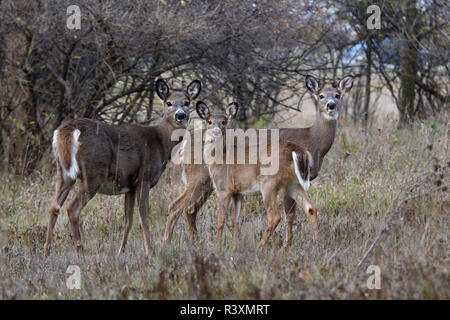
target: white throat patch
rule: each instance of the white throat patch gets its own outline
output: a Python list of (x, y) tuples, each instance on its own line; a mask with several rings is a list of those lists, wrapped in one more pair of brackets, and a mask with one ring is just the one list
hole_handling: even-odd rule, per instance
[(337, 120), (339, 115), (340, 114), (336, 111), (335, 111), (330, 114), (329, 112), (324, 112), (323, 115), (327, 120)]

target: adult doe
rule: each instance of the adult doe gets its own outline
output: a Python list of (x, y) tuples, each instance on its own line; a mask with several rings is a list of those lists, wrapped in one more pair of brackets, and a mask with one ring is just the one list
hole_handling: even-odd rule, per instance
[(164, 115), (161, 121), (154, 126), (126, 125), (111, 125), (89, 119), (73, 119), (62, 124), (54, 131), (53, 140), (53, 149), (56, 160), (57, 170), (56, 192), (54, 201), (50, 208), (47, 235), (43, 253), (48, 257), (54, 227), (60, 210), (76, 180), (80, 179), (80, 187), (75, 197), (67, 207), (67, 211), (77, 253), (82, 252), (82, 247), (80, 233), (80, 213), (82, 209), (97, 193), (109, 195), (125, 194), (125, 221), (124, 232), (119, 253), (124, 251), (132, 223), (135, 200), (137, 196), (146, 254), (150, 252), (149, 213), (148, 201), (150, 189), (157, 183), (167, 164), (170, 159), (172, 148), (180, 141), (172, 141), (171, 136), (175, 129), (186, 128), (188, 121), (191, 102), (198, 96), (201, 90), (201, 82), (197, 80), (192, 81), (187, 87), (185, 92), (179, 90), (171, 92), (164, 80), (160, 79), (156, 81), (156, 93), (164, 104)]

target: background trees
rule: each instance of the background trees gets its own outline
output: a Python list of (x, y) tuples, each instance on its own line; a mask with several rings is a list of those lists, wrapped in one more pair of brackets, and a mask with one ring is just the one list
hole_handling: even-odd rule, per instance
[[(389, 1), (345, 1), (338, 1), (340, 16), (348, 21), (349, 25), (355, 31), (366, 58), (366, 83), (370, 84), (371, 70), (382, 80), (384, 85), (390, 92), (400, 114), (400, 127), (409, 126), (416, 118), (425, 118), (431, 114), (435, 114), (447, 107), (448, 102), (449, 48), (448, 35), (449, 5), (444, 1), (421, 1), (411, 0)], [(368, 30), (366, 26), (366, 7), (372, 4), (376, 4), (382, 9), (381, 30)], [(366, 89), (365, 117), (368, 116), (367, 103), (370, 99), (370, 85)]]
[[(211, 1), (149, 0), (122, 1), (114, 0), (98, 2), (84, 0), (76, 1), (81, 10), (81, 30), (69, 30), (66, 26), (66, 8), (73, 3), (59, 0), (3, 0), (0, 5), (0, 152), (3, 166), (21, 174), (38, 166), (49, 148), (53, 130), (65, 119), (80, 117), (100, 118), (113, 123), (138, 122), (149, 123), (159, 116), (160, 110), (154, 104), (154, 80), (161, 76), (180, 86), (194, 77), (201, 79), (207, 87), (202, 98), (219, 107), (223, 106), (226, 99), (233, 99), (241, 105), (239, 119), (244, 127), (269, 119), (277, 112), (293, 109), (300, 110), (304, 94), (303, 81), (305, 74), (312, 73), (326, 81), (334, 81), (346, 73), (359, 75), (352, 101), (345, 115), (351, 120), (360, 121), (367, 127), (372, 113), (374, 83), (379, 82), (391, 95), (400, 113), (400, 125), (407, 125), (417, 119), (448, 109), (448, 5), (446, 1), (419, 1), (411, 0), (389, 1), (261, 1), (215, 0)], [(381, 30), (368, 30), (366, 7), (376, 3), (381, 9)]]

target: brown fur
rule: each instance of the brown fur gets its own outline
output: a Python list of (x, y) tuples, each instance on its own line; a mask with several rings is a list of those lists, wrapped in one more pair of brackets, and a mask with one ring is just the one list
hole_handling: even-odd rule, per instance
[(57, 143), (55, 152), (55, 156), (59, 159), (61, 165), (67, 170), (69, 170), (71, 163), (71, 155), (74, 136), (73, 138), (73, 132), (75, 128), (68, 126), (63, 126), (58, 130), (57, 139)]
[[(164, 118), (156, 125), (148, 127), (136, 125), (128, 125), (116, 126), (89, 119), (74, 119), (62, 124), (58, 129), (58, 137), (57, 152), (65, 168), (70, 167), (70, 162), (73, 142), (70, 137), (75, 129), (80, 130), (79, 147), (76, 158), (79, 169), (80, 188), (73, 201), (68, 205), (67, 210), (77, 252), (81, 252), (82, 248), (79, 227), (79, 218), (82, 208), (98, 193), (111, 195), (125, 194), (125, 222), (124, 233), (119, 253), (124, 250), (132, 223), (135, 200), (137, 196), (146, 252), (149, 253), (150, 245), (148, 201), (149, 191), (158, 181), (170, 158), (172, 149), (180, 141), (172, 141), (171, 136), (174, 130), (186, 126), (190, 102), (197, 97), (201, 89), (200, 81), (193, 81), (187, 88), (186, 92), (176, 91), (171, 93), (164, 81), (158, 80), (156, 84), (158, 94), (164, 102), (165, 109)], [(63, 169), (57, 162), (56, 198), (50, 209), (47, 237), (43, 252), (48, 255), (53, 231), (59, 211), (76, 179), (63, 179)], [(177, 114), (184, 114), (185, 118), (177, 120)]]

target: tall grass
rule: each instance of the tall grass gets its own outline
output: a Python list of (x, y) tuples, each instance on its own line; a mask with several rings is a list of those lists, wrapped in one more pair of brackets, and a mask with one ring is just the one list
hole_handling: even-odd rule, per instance
[[(239, 248), (231, 254), (231, 235), (229, 221), (222, 246), (214, 245), (216, 229), (217, 205), (215, 196), (211, 197), (202, 209), (198, 219), (200, 242), (192, 243), (183, 217), (177, 223), (172, 243), (166, 247), (161, 246), (168, 205), (184, 189), (178, 177), (164, 175), (150, 195), (152, 253), (146, 257), (137, 211), (125, 254), (117, 256), (122, 232), (123, 198), (97, 195), (82, 212), (82, 239), (85, 250), (84, 258), (78, 261), (72, 241), (65, 210), (59, 215), (50, 256), (45, 262), (43, 255), (48, 209), (54, 193), (54, 180), (51, 172), (36, 172), (32, 177), (19, 177), (3, 174), (0, 186), (0, 297), (4, 299), (129, 299), (133, 298), (168, 299), (226, 298), (301, 299), (449, 299), (449, 215), (450, 201), (448, 189), (449, 158), (449, 134), (448, 119), (424, 122), (411, 130), (376, 128), (365, 136), (360, 128), (348, 124), (340, 125), (335, 143), (326, 158), (319, 176), (312, 184), (310, 195), (319, 208), (320, 243), (315, 247), (312, 241), (312, 231), (304, 213), (298, 209), (292, 248), (283, 248), (285, 222), (281, 222), (266, 248), (257, 252), (256, 244), (266, 225), (266, 218), (260, 198), (246, 197), (240, 219)], [(67, 267), (74, 264), (81, 267), (81, 290), (69, 290), (66, 285)], [(371, 290), (366, 287), (368, 265), (379, 265), (381, 272), (381, 290)], [(359, 268), (358, 265), (380, 233), (384, 232)]]

